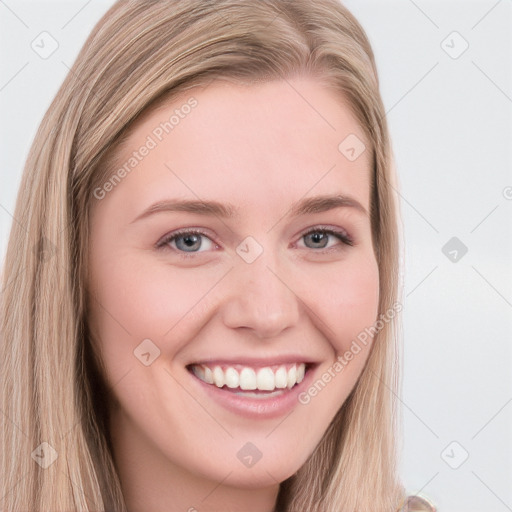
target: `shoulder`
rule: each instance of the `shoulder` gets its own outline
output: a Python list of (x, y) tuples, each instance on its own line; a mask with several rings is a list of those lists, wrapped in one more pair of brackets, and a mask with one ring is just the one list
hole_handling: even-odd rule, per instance
[(436, 508), (427, 498), (417, 495), (411, 495), (406, 498), (404, 503), (398, 512), (436, 512)]

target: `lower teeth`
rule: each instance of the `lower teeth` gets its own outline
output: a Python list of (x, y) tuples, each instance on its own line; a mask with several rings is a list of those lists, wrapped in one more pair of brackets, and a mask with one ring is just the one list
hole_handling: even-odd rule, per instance
[(216, 386), (219, 389), (233, 393), (241, 396), (250, 397), (254, 397), (258, 398), (267, 397), (278, 396), (291, 389), (293, 389), (296, 385), (296, 384), (290, 388), (276, 388), (272, 391), (266, 390), (258, 390), (260, 389), (252, 390), (243, 390), (239, 387), (235, 388), (231, 388), (224, 386), (220, 388)]
[(248, 397), (252, 397), (256, 398), (267, 397), (277, 396), (282, 394), (287, 390), (283, 389), (277, 389), (273, 391), (263, 391), (258, 392), (250, 391), (231, 391), (237, 395)]

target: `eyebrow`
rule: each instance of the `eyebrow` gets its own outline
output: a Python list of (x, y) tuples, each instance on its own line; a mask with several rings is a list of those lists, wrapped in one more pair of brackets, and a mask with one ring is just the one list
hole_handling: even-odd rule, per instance
[[(208, 216), (214, 216), (222, 218), (237, 218), (239, 209), (233, 205), (228, 203), (224, 204), (216, 201), (184, 200), (169, 199), (156, 202), (146, 209), (138, 216), (130, 222), (130, 224), (154, 214), (162, 212), (185, 212)], [(328, 211), (337, 208), (352, 208), (368, 217), (368, 213), (364, 206), (353, 197), (341, 195), (322, 195), (300, 200), (292, 205), (290, 209), (289, 216), (297, 216)]]

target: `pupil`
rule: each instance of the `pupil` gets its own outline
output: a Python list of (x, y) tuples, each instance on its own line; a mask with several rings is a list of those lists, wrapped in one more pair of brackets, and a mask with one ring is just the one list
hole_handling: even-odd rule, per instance
[[(314, 233), (310, 235), (312, 239), (315, 244), (321, 243), (324, 239), (327, 240), (325, 233)], [(326, 245), (324, 244), (322, 247), (323, 247)]]
[[(185, 248), (199, 248), (200, 244), (200, 241), (198, 244), (199, 236), (194, 234), (189, 234), (191, 235), (183, 235), (177, 239), (177, 246), (179, 247), (180, 243), (179, 242), (181, 239)], [(193, 247), (196, 246), (198, 247)]]
[(190, 236), (188, 236), (185, 238), (187, 246), (192, 244), (192, 245), (196, 242), (195, 238), (198, 238), (194, 235)]

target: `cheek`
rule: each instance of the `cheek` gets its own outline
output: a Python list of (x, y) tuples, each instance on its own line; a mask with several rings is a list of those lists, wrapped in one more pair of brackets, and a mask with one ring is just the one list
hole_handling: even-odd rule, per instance
[(316, 380), (299, 396), (299, 400), (309, 411), (310, 421), (325, 428), (345, 401), (359, 378), (369, 355), (372, 342), (370, 327), (377, 321), (379, 300), (379, 276), (378, 265), (373, 257), (359, 258), (347, 263), (337, 272), (329, 271), (329, 279), (315, 280), (324, 284), (324, 294), (317, 286), (315, 294), (309, 296), (309, 303), (324, 325), (322, 329), (329, 344), (332, 354), (332, 359), (325, 362), (318, 370)]
[[(128, 367), (134, 363), (134, 351), (144, 340), (151, 339), (161, 352), (173, 353), (179, 350), (184, 329), (188, 329), (187, 335), (190, 336), (190, 328), (202, 310), (201, 305), (208, 292), (219, 279), (218, 273), (208, 270), (190, 272), (183, 269), (176, 269), (154, 262), (145, 261), (144, 258), (133, 258), (121, 256), (112, 261), (93, 266), (91, 286), (94, 292), (91, 302), (91, 319), (94, 333), (99, 333), (100, 346), (112, 379), (117, 379), (125, 373)], [(178, 340), (170, 344), (169, 340)]]
[(379, 295), (379, 272), (376, 260), (368, 256), (368, 259), (358, 259), (340, 267), (339, 272), (329, 271), (329, 279), (324, 279), (325, 286), (323, 294), (318, 287), (314, 299), (316, 306), (316, 311), (329, 327), (329, 339), (336, 352), (343, 352), (349, 349), (351, 343), (361, 333), (371, 326), (376, 320), (378, 315)]

